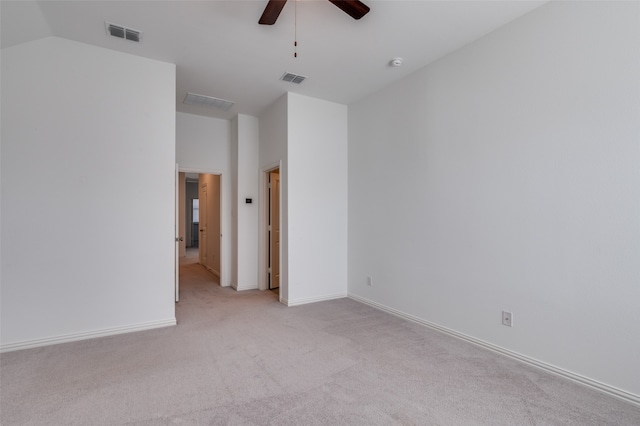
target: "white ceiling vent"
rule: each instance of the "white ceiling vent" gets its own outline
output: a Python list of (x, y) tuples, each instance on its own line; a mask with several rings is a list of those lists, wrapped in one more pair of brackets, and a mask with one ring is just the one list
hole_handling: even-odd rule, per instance
[(200, 106), (227, 111), (234, 105), (234, 102), (229, 101), (208, 96), (189, 93), (188, 92), (183, 102), (183, 104)]
[(135, 42), (141, 42), (142, 36), (142, 32), (137, 30), (118, 25), (113, 24), (105, 21), (106, 30), (108, 35), (122, 39), (124, 39)]
[(286, 72), (281, 76), (280, 80), (281, 80), (293, 83), (298, 84), (302, 83), (307, 77), (291, 73)]

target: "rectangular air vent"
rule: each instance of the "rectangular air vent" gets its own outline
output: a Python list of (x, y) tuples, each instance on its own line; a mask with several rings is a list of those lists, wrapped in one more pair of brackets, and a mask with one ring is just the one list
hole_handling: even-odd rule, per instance
[(142, 32), (137, 30), (118, 25), (113, 24), (108, 22), (105, 22), (107, 34), (117, 38), (124, 39), (135, 42), (141, 42)]
[(286, 72), (281, 76), (280, 80), (293, 83), (295, 84), (299, 84), (303, 82), (307, 77), (291, 73)]
[(208, 96), (195, 94), (188, 92), (183, 102), (183, 104), (200, 106), (227, 111), (234, 105), (234, 102)]

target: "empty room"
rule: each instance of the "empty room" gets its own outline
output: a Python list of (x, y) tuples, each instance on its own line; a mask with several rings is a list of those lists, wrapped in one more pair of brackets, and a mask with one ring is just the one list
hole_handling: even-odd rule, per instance
[(205, 1), (0, 1), (0, 132), (0, 421), (3, 425), (226, 424), (261, 425), (517, 425), (521, 424), (640, 425), (640, 1), (289, 0)]

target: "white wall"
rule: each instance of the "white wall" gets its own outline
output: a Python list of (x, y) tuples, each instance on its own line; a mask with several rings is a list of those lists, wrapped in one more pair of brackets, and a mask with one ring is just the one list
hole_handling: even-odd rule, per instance
[(266, 205), (266, 193), (264, 189), (266, 185), (264, 171), (274, 167), (280, 167), (281, 181), (281, 241), (280, 299), (287, 301), (289, 292), (288, 281), (288, 234), (287, 225), (288, 221), (287, 206), (288, 195), (287, 182), (288, 171), (287, 158), (287, 140), (288, 136), (287, 113), (287, 95), (285, 94), (270, 106), (264, 110), (259, 119), (259, 157), (260, 179), (259, 242), (260, 253), (259, 260), (259, 285), (261, 289), (266, 289), (266, 236), (266, 223), (265, 219)]
[(231, 282), (232, 256), (232, 197), (233, 189), (232, 184), (231, 151), (230, 142), (231, 136), (230, 121), (183, 113), (176, 113), (176, 157), (180, 171), (200, 172), (216, 174), (221, 174), (222, 208), (221, 275), (220, 280), (221, 286), (229, 286)]
[[(349, 290), (351, 294), (640, 396), (640, 214), (639, 144), (640, 122), (639, 3), (553, 2), (349, 108)], [(501, 325), (501, 310), (513, 311), (514, 327)], [(366, 286), (366, 276), (373, 276), (373, 287)]]
[(1, 344), (3, 350), (175, 324), (173, 289), (174, 254), (175, 66), (59, 38), (46, 38), (2, 50), (1, 185), (2, 200), (1, 213)]
[[(261, 172), (280, 164), (281, 206), (281, 261), (280, 298), (288, 306), (347, 296), (347, 106), (295, 94), (289, 92), (264, 111), (259, 120), (260, 147), (259, 152), (259, 163)], [(265, 263), (266, 231), (265, 214), (260, 214), (260, 245), (263, 249), (260, 259), (261, 288), (265, 288)], [(261, 195), (260, 212), (266, 212), (266, 193), (263, 189)], [(264, 173), (260, 173), (261, 189), (266, 185)]]
[[(239, 290), (258, 288), (258, 250), (259, 232), (258, 227), (260, 206), (259, 201), (259, 120), (255, 117), (240, 114), (232, 121), (235, 136), (234, 145), (237, 173), (236, 177), (237, 185), (234, 189), (236, 193), (236, 210), (237, 214), (236, 243), (237, 257), (236, 268), (237, 272), (235, 284), (235, 288)], [(252, 198), (252, 204), (246, 204), (246, 198)]]
[(347, 296), (347, 153), (347, 106), (290, 93), (288, 97), (288, 206), (289, 287), (288, 304), (296, 304)]
[(231, 233), (230, 262), (231, 266), (230, 277), (230, 285), (237, 290), (238, 276), (238, 214), (237, 215), (238, 196), (238, 115), (230, 120), (230, 158), (231, 190), (232, 190), (231, 199), (232, 206), (231, 211)]

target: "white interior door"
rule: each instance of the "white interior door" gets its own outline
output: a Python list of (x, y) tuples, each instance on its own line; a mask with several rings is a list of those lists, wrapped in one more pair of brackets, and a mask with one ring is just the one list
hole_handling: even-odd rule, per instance
[(207, 261), (207, 235), (208, 215), (207, 192), (207, 186), (206, 182), (200, 184), (199, 189), (199, 234), (200, 232), (199, 241), (199, 261), (204, 267), (208, 266)]
[(270, 274), (269, 285), (269, 289), (274, 289), (279, 288), (280, 280), (280, 181), (278, 172), (271, 172), (269, 177), (270, 181), (269, 222), (269, 234), (270, 244), (269, 251), (270, 253), (269, 258), (270, 262), (269, 267)]
[(186, 256), (186, 190), (186, 176), (184, 172), (179, 172), (178, 177), (179, 181), (178, 188), (178, 216), (179, 226), (178, 230), (179, 242), (179, 258), (181, 259)]
[(175, 302), (179, 302), (179, 263), (180, 241), (181, 240), (180, 233), (180, 225), (179, 216), (180, 202), (179, 177), (178, 164), (176, 164), (175, 171), (175, 249), (174, 270), (175, 278), (174, 276), (175, 288)]

